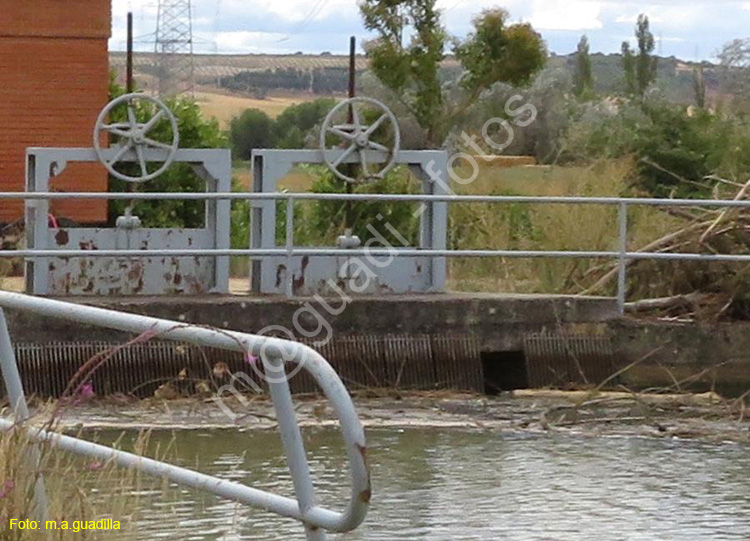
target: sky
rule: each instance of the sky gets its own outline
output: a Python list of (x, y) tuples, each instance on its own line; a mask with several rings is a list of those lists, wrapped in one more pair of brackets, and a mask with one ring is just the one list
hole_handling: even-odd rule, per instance
[[(723, 44), (733, 39), (750, 37), (750, 1), (734, 0), (665, 0), (657, 1), (541, 0), (439, 0), (445, 25), (452, 36), (461, 37), (470, 31), (472, 19), (484, 9), (499, 6), (509, 10), (514, 21), (530, 22), (543, 36), (552, 52), (563, 55), (573, 52), (582, 33), (589, 36), (592, 52), (617, 53), (623, 40), (633, 40), (634, 25), (639, 12), (649, 15), (653, 32), (657, 39), (657, 53), (689, 60), (713, 60)], [(256, 53), (279, 54), (332, 52), (343, 53), (348, 52), (348, 36), (355, 35), (360, 41), (373, 37), (363, 28), (356, 0), (192, 0), (195, 49), (199, 52), (250, 54)], [(158, 0), (113, 0), (113, 34), (109, 49), (120, 50), (125, 48), (126, 11), (133, 10), (137, 48), (143, 50), (153, 49), (153, 34), (155, 29)]]

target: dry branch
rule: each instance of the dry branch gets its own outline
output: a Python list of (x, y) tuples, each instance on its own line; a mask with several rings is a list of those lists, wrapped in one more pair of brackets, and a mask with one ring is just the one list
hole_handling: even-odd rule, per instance
[[(669, 243), (680, 237), (682, 235), (699, 230), (712, 222), (696, 222), (678, 231), (669, 234), (637, 250), (638, 253), (646, 252), (660, 249)], [(580, 295), (589, 295), (597, 291), (607, 284), (612, 279), (617, 276), (618, 270), (616, 266)], [(626, 266), (630, 266), (634, 260), (626, 260)]]
[(643, 300), (635, 302), (627, 303), (625, 306), (626, 311), (632, 313), (639, 313), (660, 310), (666, 310), (674, 308), (689, 308), (710, 297), (710, 295), (695, 293), (685, 295), (680, 295), (669, 297)]
[[(700, 244), (704, 243), (706, 240), (714, 231), (735, 209), (731, 208), (724, 208), (715, 221), (710, 225), (700, 238)], [(734, 199), (734, 201), (738, 201), (744, 199), (750, 190), (750, 179), (740, 190), (739, 190)]]

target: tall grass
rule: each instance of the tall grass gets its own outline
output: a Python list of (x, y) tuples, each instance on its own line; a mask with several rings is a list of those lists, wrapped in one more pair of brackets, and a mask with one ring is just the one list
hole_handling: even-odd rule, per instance
[[(483, 249), (545, 251), (616, 251), (618, 247), (617, 207), (604, 205), (500, 204), (452, 203), (449, 208), (449, 245), (455, 249)], [(453, 291), (466, 292), (572, 294), (583, 293), (612, 264), (612, 260), (563, 259), (467, 258), (450, 260), (448, 288)], [(634, 195), (630, 184), (635, 174), (635, 164), (629, 159), (603, 161), (593, 166), (524, 166), (503, 169), (480, 163), (479, 176), (470, 184), (452, 186), (456, 193), (467, 195), (569, 196), (610, 197)], [(312, 246), (332, 246), (337, 236), (343, 234), (342, 220), (335, 204), (316, 202), (298, 202), (295, 206), (295, 237), (297, 244)], [(628, 214), (630, 247), (635, 250), (685, 225), (684, 221), (652, 207), (631, 207)], [(296, 171), (282, 186), (291, 191), (308, 191), (314, 186), (316, 170)], [(414, 179), (404, 184), (402, 171), (397, 171), (384, 190), (400, 193), (418, 191), (418, 185)], [(416, 239), (417, 220), (398, 220), (393, 224), (407, 239)], [(234, 247), (246, 246), (248, 228), (239, 215), (233, 221), (233, 228), (242, 227), (242, 239)], [(396, 208), (408, 214), (415, 209), (408, 203), (391, 203), (384, 215), (391, 216)], [(284, 230), (284, 209), (282, 205), (279, 209), (277, 240), (283, 244)], [(359, 231), (365, 227), (367, 218), (374, 222), (373, 213), (358, 213)], [(470, 170), (458, 170), (459, 178), (469, 178)], [(613, 284), (600, 293), (614, 294)]]
[[(525, 204), (472, 204), (451, 204), (450, 217), (450, 240), (452, 248), (545, 251), (616, 251), (618, 247), (617, 207), (597, 205)], [(449, 288), (456, 291), (526, 293), (579, 293), (585, 290), (598, 270), (608, 265), (608, 261), (583, 259), (531, 259), (497, 258), (484, 260), (458, 259), (449, 262)], [(565, 196), (613, 197), (627, 195), (634, 166), (630, 160), (607, 161), (592, 167), (565, 167), (541, 166), (504, 169), (482, 168), (476, 180), (467, 186), (455, 186), (457, 193), (476, 195)], [(678, 221), (654, 208), (642, 207), (629, 211), (629, 241), (632, 246), (640, 246), (678, 227)]]
[[(53, 520), (60, 524), (65, 520), (72, 527), (73, 522), (109, 519), (119, 521), (121, 530), (76, 532), (72, 530), (55, 530), (49, 539), (61, 540), (100, 539), (133, 539), (137, 530), (139, 495), (145, 486), (161, 485), (167, 494), (170, 488), (163, 481), (145, 478), (134, 470), (124, 470), (111, 464), (76, 456), (51, 448), (47, 443), (39, 446), (42, 458), (39, 468), (33, 467), (29, 459), (33, 446), (23, 428), (0, 432), (0, 539), (19, 541), (46, 539), (42, 531), (10, 529), (9, 519), (37, 519), (34, 507), (34, 487), (39, 475), (43, 476), (49, 501), (48, 520)], [(126, 446), (130, 452), (144, 456), (149, 445), (149, 432), (136, 435), (135, 440), (124, 445), (122, 436), (115, 444), (116, 448)], [(155, 455), (163, 457), (169, 453), (156, 450)]]

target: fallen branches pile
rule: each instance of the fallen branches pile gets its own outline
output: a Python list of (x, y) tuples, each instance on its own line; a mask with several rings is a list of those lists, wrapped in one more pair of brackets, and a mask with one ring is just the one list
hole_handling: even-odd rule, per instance
[[(628, 268), (628, 298), (644, 299), (627, 304), (626, 310), (633, 314), (654, 314), (667, 317), (687, 317), (699, 319), (746, 319), (750, 314), (750, 270), (746, 263), (737, 262), (629, 260), (626, 264)], [(642, 253), (690, 253), (712, 255), (750, 253), (750, 209), (689, 207), (679, 208), (669, 206), (657, 209), (683, 222), (682, 227), (631, 251)], [(601, 294), (614, 286), (618, 273), (617, 262), (591, 270), (589, 277), (595, 282), (583, 291), (584, 295)], [(750, 191), (750, 181), (742, 185), (712, 176), (703, 180), (715, 182), (712, 192), (717, 199), (720, 195), (720, 187), (739, 188), (731, 199), (737, 201), (746, 199)]]

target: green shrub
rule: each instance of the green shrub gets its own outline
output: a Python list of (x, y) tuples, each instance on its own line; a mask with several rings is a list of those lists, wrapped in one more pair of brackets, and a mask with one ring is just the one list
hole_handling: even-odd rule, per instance
[[(401, 202), (359, 201), (349, 203), (337, 201), (321, 201), (313, 204), (306, 224), (312, 234), (322, 241), (333, 242), (335, 238), (344, 233), (347, 212), (349, 212), (354, 233), (364, 242), (377, 237), (373, 230), (383, 237), (393, 247), (402, 247), (404, 243), (399, 237), (404, 237), (412, 246), (417, 242), (419, 218), (415, 216), (419, 204)], [(417, 184), (406, 169), (399, 168), (389, 173), (384, 179), (370, 184), (354, 186), (351, 191), (356, 194), (399, 194), (416, 193)], [(346, 184), (327, 170), (319, 174), (312, 187), (313, 193), (347, 193)], [(392, 228), (399, 233), (394, 235)]]
[(714, 195), (714, 183), (704, 181), (705, 177), (714, 174), (743, 184), (750, 175), (750, 157), (746, 151), (750, 146), (750, 124), (739, 118), (726, 116), (698, 109), (689, 112), (686, 108), (661, 102), (630, 103), (616, 104), (604, 102), (585, 106), (572, 121), (565, 134), (563, 160), (576, 163), (589, 163), (632, 155), (638, 162), (635, 185), (650, 196), (660, 197), (709, 198)]

